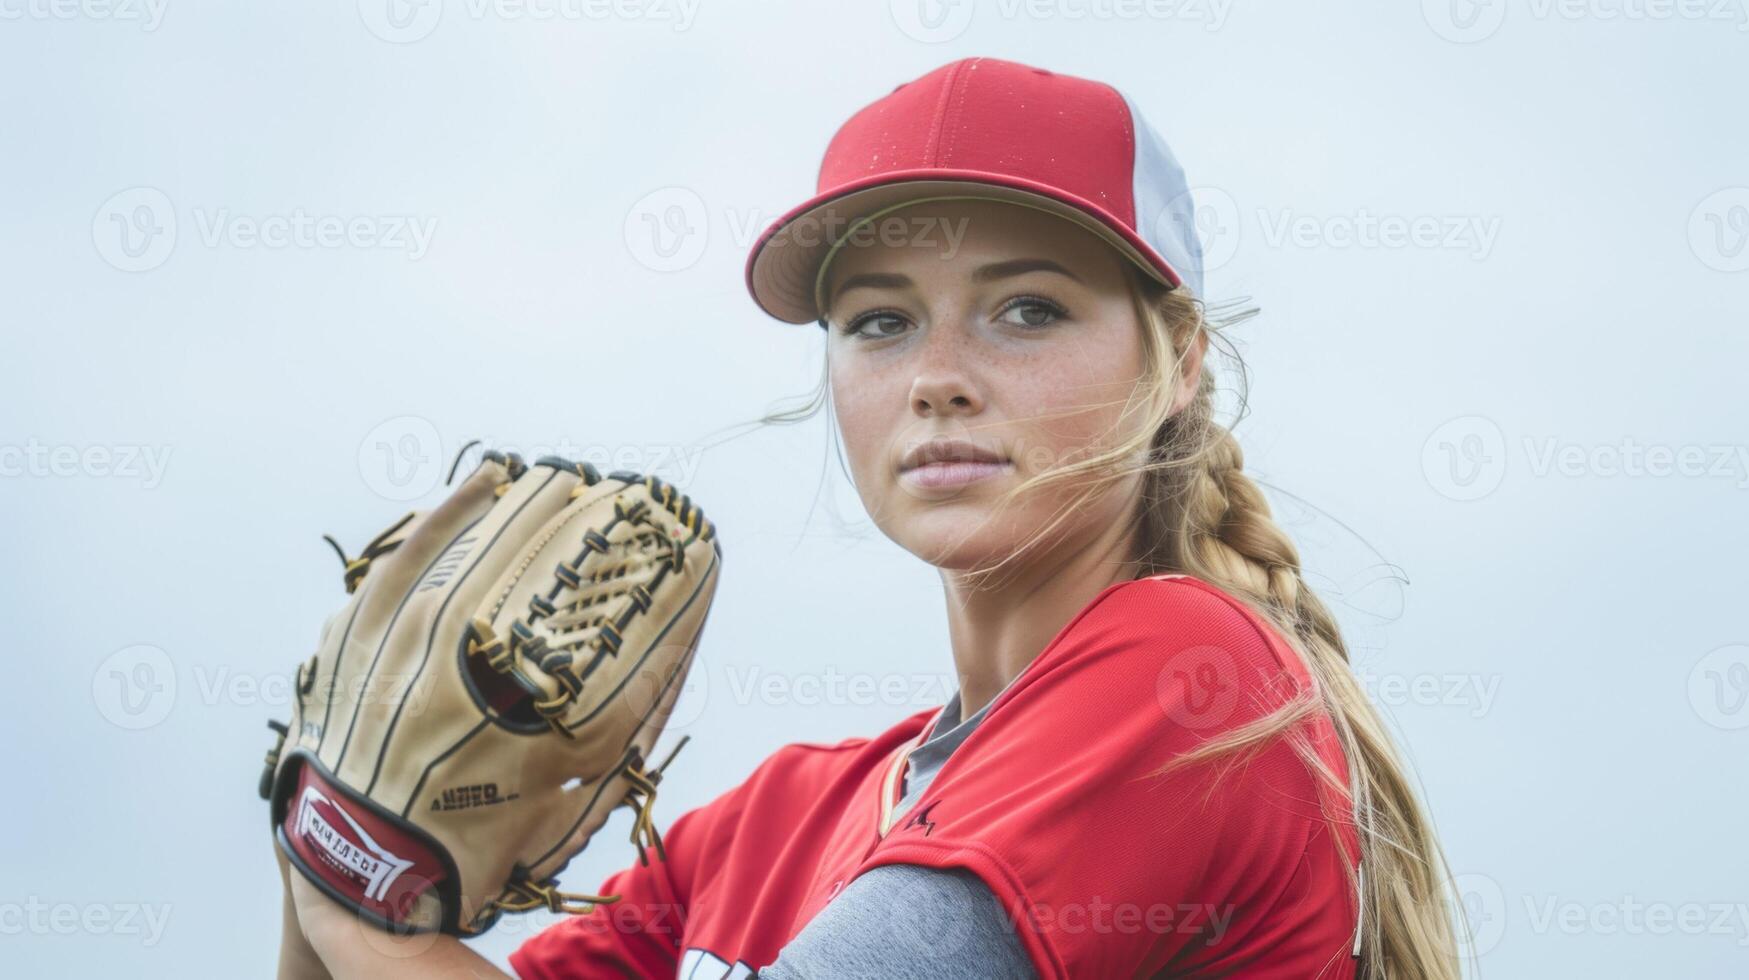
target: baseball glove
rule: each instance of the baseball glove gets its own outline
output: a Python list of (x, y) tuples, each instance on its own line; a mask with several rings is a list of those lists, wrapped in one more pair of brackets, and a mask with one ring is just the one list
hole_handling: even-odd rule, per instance
[(656, 478), (545, 457), (528, 467), (515, 455), (489, 454), (439, 507), (404, 517), (344, 563), (349, 602), (324, 625), (316, 653), (297, 672), (293, 716), (269, 754), (259, 790), (269, 801), (276, 841), (292, 865), (329, 895), (385, 929), (477, 935), (508, 911), (585, 912), (616, 897), (560, 892), (555, 878), (618, 806), (635, 810), (632, 839), (644, 864), (647, 847), (666, 857), (650, 811), (663, 769), (648, 758), (686, 676), (714, 594), (721, 558), (714, 527), (688, 498)]

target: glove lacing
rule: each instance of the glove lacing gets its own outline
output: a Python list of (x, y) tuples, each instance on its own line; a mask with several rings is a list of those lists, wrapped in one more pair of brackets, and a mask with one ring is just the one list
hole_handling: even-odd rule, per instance
[(653, 818), (653, 808), (657, 794), (657, 788), (667, 767), (690, 738), (689, 734), (682, 737), (659, 766), (652, 770), (644, 768), (642, 758), (635, 758), (625, 771), (632, 784), (625, 797), (625, 804), (631, 806), (636, 813), (630, 839), (638, 849), (640, 864), (649, 866), (645, 848), (654, 847), (660, 860), (666, 860), (665, 848)]
[(598, 905), (620, 901), (619, 895), (606, 896), (562, 891), (557, 888), (557, 878), (550, 878), (536, 883), (525, 868), (518, 864), (500, 896), (488, 903), (479, 919), (489, 918), (498, 910), (510, 912), (528, 912), (542, 907), (559, 914), (586, 914)]
[(366, 574), (372, 561), (397, 549), (402, 542), (387, 540), (417, 516), (410, 512), (381, 533), (368, 544), (357, 558), (349, 559), (341, 546), (332, 536), (324, 534), (323, 539), (332, 547), (343, 563), (345, 588), (348, 594), (352, 594)]
[[(655, 503), (671, 513), (681, 524), (666, 531), (651, 519), (650, 502), (623, 494), (614, 500), (614, 516), (600, 529), (585, 533), (581, 552), (571, 562), (560, 561), (553, 572), (557, 582), (547, 594), (530, 596), (528, 616), (511, 621), (508, 638), (499, 636), (485, 617), (474, 618), (467, 641), (468, 654), (482, 656), (492, 668), (517, 680), (533, 697), (532, 705), (561, 736), (574, 737), (562, 717), (581, 695), (584, 682), (606, 657), (616, 656), (633, 618), (648, 611), (668, 575), (683, 570), (687, 546), (698, 540), (712, 540), (716, 530), (689, 498), (655, 476), (638, 477)], [(554, 683), (550, 688), (526, 673), (525, 664), (531, 664)], [(550, 635), (536, 635), (534, 625), (543, 624)], [(589, 486), (581, 483), (572, 493), (579, 497)]]
[[(535, 882), (526, 867), (517, 864), (499, 897), (490, 902), (480, 918), (489, 917), (494, 911), (523, 912), (541, 908), (560, 914), (586, 914), (599, 905), (617, 902), (623, 896), (561, 891), (556, 876)], [(640, 864), (649, 866), (645, 847), (654, 847), (660, 860), (666, 860), (665, 848), (652, 816), (658, 786), (667, 767), (691, 737), (683, 736), (660, 765), (647, 770), (636, 749), (622, 773), (633, 783), (623, 802), (636, 810), (631, 840), (638, 847)]]

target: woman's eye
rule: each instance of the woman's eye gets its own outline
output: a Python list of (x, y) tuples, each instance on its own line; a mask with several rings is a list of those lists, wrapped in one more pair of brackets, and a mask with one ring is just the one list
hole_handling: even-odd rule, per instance
[(897, 336), (905, 330), (906, 322), (900, 315), (893, 313), (871, 313), (858, 318), (849, 324), (846, 333), (870, 339), (882, 339)]
[(1000, 318), (1003, 322), (1026, 328), (1038, 328), (1046, 326), (1065, 315), (1063, 309), (1055, 303), (1039, 298), (1028, 297), (1015, 300), (1004, 309)]

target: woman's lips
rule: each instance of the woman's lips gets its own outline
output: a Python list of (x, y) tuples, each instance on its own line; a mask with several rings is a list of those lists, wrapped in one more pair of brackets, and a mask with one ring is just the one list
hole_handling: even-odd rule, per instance
[(933, 461), (902, 471), (900, 475), (901, 481), (916, 488), (931, 490), (962, 487), (1006, 472), (1012, 468), (1011, 462), (959, 461)]

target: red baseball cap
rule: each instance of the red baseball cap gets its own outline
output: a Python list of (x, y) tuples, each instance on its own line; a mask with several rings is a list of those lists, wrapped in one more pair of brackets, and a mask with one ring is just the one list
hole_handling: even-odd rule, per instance
[(978, 57), (954, 61), (911, 81), (857, 112), (833, 135), (822, 162), (815, 195), (774, 222), (757, 239), (746, 262), (745, 278), (756, 303), (774, 318), (791, 323), (822, 321), (817, 292), (827, 260), (853, 231), (893, 209), (939, 197), (991, 199), (1040, 208), (1078, 223), (1105, 240), (1163, 284), (1201, 296), (1202, 249), (1194, 224), (1194, 204), (1184, 173), (1170, 149), (1121, 92), (1107, 84), (1000, 59)]

